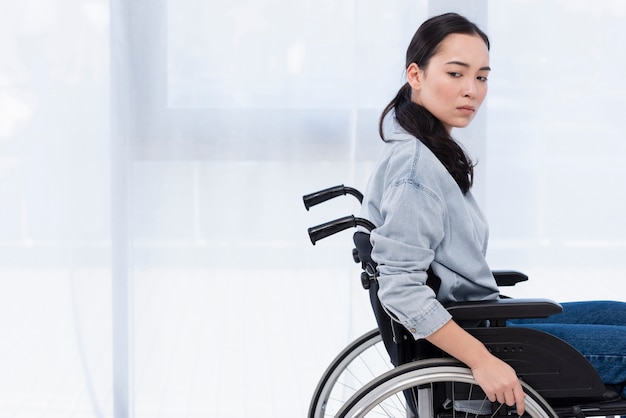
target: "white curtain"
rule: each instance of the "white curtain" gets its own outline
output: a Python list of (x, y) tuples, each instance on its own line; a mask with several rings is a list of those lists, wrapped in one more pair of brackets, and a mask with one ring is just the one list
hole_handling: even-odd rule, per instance
[(494, 267), (512, 267), (526, 271), (533, 280), (516, 290), (520, 295), (535, 295), (539, 292), (556, 300), (607, 299), (626, 299), (621, 284), (625, 278), (626, 230), (626, 171), (621, 110), (626, 102), (626, 87), (615, 74), (626, 64), (626, 52), (622, 46), (626, 33), (626, 4), (619, 1), (592, 2), (582, 1), (489, 1), (489, 33), (492, 39), (490, 89), (488, 107), (487, 151), (485, 161), (487, 196), (486, 208), (492, 231), (490, 257)]
[(381, 143), (377, 136), (377, 116), (401, 84), (405, 49), (416, 27), (429, 15), (447, 10), (461, 11), (481, 24), (492, 38), (490, 96), (475, 126), (457, 134), (479, 162), (477, 192), (492, 226), (490, 260), (494, 268), (513, 268), (530, 274), (531, 281), (508, 294), (570, 300), (625, 297), (615, 293), (625, 272), (626, 230), (620, 115), (626, 96), (620, 74), (626, 58), (620, 45), (625, 36), (626, 9), (622, 2), (550, 1), (233, 1), (221, 3), (189, 0), (31, 0), (19, 2), (0, 0), (0, 258), (0, 321), (4, 335), (0, 347), (0, 416), (39, 417), (292, 417), (305, 415), (311, 394), (326, 365), (350, 340), (375, 326), (365, 291), (360, 288), (357, 266), (351, 261), (351, 231), (310, 244), (307, 227), (357, 212), (359, 202), (347, 195), (306, 211), (300, 198), (307, 193), (340, 183), (363, 189)]

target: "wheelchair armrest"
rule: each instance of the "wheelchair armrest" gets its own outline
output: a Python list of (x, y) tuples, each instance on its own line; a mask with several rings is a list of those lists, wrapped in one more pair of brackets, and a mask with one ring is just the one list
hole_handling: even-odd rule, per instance
[(511, 319), (536, 318), (543, 318), (563, 312), (560, 304), (548, 299), (521, 299), (514, 298), (510, 299), (502, 299), (487, 301), (463, 302), (458, 302), (445, 306), (449, 312), (456, 321), (473, 320), (489, 320), (495, 322)]
[(519, 282), (528, 281), (528, 276), (520, 272), (514, 271), (506, 271), (492, 271), (497, 284), (499, 287), (508, 286), (512, 286)]

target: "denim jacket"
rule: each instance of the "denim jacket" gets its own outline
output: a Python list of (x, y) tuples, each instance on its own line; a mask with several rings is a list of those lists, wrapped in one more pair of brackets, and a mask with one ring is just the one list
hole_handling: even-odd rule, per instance
[[(363, 202), (360, 216), (370, 220), (377, 227), (371, 233), (370, 239), (373, 247), (372, 258), (378, 265), (379, 299), (386, 310), (412, 333), (415, 339), (426, 337), (438, 330), (451, 318), (444, 305), (456, 301), (496, 299), (499, 295), (497, 285), (485, 258), (488, 238), (488, 225), (471, 193), (464, 195), (452, 177), (438, 159), (426, 146), (395, 123), (391, 132), (386, 135), (387, 140), (380, 158), (369, 180)], [(429, 265), (442, 281), (437, 296), (426, 283)]]

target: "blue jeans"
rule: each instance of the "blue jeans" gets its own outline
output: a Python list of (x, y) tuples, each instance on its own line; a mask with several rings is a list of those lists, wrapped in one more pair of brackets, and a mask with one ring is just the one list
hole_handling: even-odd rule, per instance
[(603, 381), (607, 384), (622, 386), (621, 396), (626, 399), (626, 387), (623, 386), (626, 381), (626, 303), (609, 301), (589, 301), (587, 302), (572, 302), (562, 303), (563, 313), (543, 319), (526, 319), (509, 321), (512, 326), (522, 326), (543, 331), (553, 335), (567, 342), (583, 354), (598, 372)]

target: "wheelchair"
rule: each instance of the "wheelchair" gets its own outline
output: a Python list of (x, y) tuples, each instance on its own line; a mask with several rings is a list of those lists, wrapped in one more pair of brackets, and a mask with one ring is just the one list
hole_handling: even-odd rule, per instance
[[(469, 368), (424, 340), (414, 341), (412, 336), (383, 309), (377, 296), (376, 265), (370, 257), (369, 233), (375, 226), (367, 220), (350, 215), (309, 228), (308, 233), (313, 245), (319, 240), (350, 228), (360, 228), (353, 236), (355, 247), (352, 252), (354, 261), (361, 264), (361, 285), (367, 290), (378, 327), (356, 339), (337, 355), (321, 377), (310, 402), (308, 417), (421, 417), (490, 417), (516, 415), (514, 407), (490, 402), (475, 381)], [(489, 351), (513, 367), (518, 375), (526, 395), (524, 417), (599, 417), (626, 416), (626, 400), (619, 397), (618, 389), (609, 387), (603, 383), (595, 370), (581, 354), (566, 342), (542, 331), (520, 327), (507, 327), (507, 320), (526, 318), (543, 318), (560, 313), (562, 309), (558, 303), (547, 299), (520, 299), (501, 296), (500, 300), (455, 303), (446, 307), (455, 321), (484, 344)], [(342, 195), (351, 195), (362, 201), (363, 195), (354, 188), (339, 185), (302, 196), (306, 209)], [(524, 274), (512, 271), (493, 271), (499, 287), (512, 286), (528, 279)], [(437, 291), (437, 278), (430, 270), (427, 284)]]

